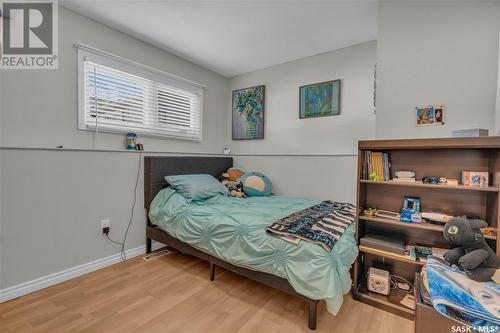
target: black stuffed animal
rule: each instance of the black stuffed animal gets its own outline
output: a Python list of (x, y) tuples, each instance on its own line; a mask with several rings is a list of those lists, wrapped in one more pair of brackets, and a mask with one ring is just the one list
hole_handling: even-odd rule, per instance
[(447, 222), (444, 228), (444, 236), (446, 240), (457, 247), (445, 253), (443, 258), (451, 265), (455, 265), (465, 271), (468, 277), (475, 281), (481, 282), (494, 281), (500, 284), (500, 260), (486, 242), (480, 228), (489, 226), (486, 222), (481, 220), (469, 219), (465, 216), (455, 217)]

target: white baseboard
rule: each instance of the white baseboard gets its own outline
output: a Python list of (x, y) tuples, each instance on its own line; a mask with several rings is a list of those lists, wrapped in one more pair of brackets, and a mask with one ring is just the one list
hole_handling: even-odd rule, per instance
[[(103, 268), (121, 262), (121, 255), (119, 253), (90, 262), (42, 277), (3, 289), (0, 289), (0, 303), (37, 291), (54, 285), (77, 277)], [(141, 246), (136, 248), (130, 249), (125, 251), (127, 258), (131, 258), (145, 254), (145, 246)], [(152, 248), (154, 250), (163, 247), (163, 244), (153, 241)]]

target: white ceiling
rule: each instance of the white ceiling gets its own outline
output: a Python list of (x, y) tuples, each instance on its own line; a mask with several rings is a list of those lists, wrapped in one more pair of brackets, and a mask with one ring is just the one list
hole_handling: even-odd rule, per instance
[(229, 77), (286, 62), (377, 39), (377, 1), (183, 1), (158, 1), (139, 0), (91, 1), (59, 0), (63, 6), (115, 29), (126, 33), (222, 75)]

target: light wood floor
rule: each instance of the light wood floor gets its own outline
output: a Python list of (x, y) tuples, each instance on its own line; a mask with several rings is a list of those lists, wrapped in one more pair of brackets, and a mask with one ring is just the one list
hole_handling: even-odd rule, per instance
[[(0, 332), (121, 332), (260, 332), (264, 333), (279, 332), (308, 332), (306, 302), (262, 285), (228, 271), (218, 270), (215, 282), (209, 282), (209, 264), (185, 255), (172, 253), (149, 262), (139, 257), (8, 302), (0, 304)], [(317, 332), (361, 333), (365, 332), (398, 333), (413, 332), (413, 322), (355, 301), (348, 294), (337, 317), (327, 313), (322, 302), (319, 307)]]

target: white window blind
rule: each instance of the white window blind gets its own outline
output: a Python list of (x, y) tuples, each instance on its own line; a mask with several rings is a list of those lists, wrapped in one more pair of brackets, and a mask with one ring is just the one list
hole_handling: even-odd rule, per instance
[(85, 54), (80, 57), (80, 94), (81, 98), (79, 110), (79, 128), (101, 131), (122, 132), (134, 132), (149, 135), (159, 136), (200, 141), (202, 137), (202, 89), (182, 79), (167, 75), (163, 78), (161, 73), (149, 73), (149, 68), (142, 68), (128, 64), (122, 58), (112, 59), (109, 55), (105, 58), (99, 55)]

